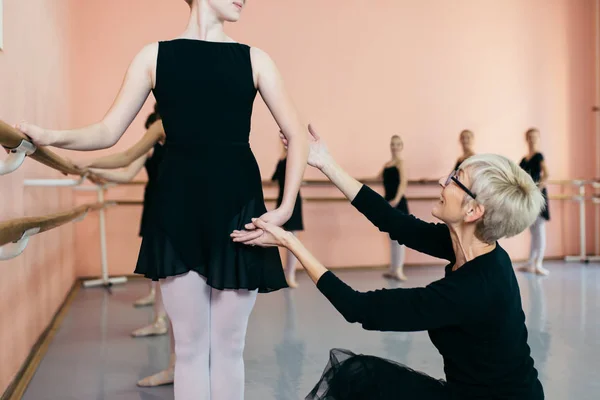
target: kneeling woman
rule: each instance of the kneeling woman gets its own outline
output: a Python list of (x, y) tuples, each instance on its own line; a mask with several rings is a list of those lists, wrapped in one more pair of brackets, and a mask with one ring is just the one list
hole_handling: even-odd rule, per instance
[(469, 158), (447, 177), (440, 180), (441, 195), (431, 214), (444, 223), (428, 223), (394, 209), (379, 195), (350, 176), (336, 164), (317, 135), (311, 130), (314, 137), (308, 163), (320, 169), (374, 225), (400, 243), (416, 250), (448, 261), (444, 278), (421, 288), (380, 290), (363, 293), (355, 291), (317, 261), (295, 236), (261, 220), (253, 220), (254, 226), (246, 226), (250, 231), (232, 232), (233, 240), (251, 245), (268, 246), (284, 246), (295, 254), (319, 289), (348, 322), (361, 323), (364, 329), (379, 331), (428, 331), (432, 341), (443, 357), (446, 380), (437, 380), (399, 364), (375, 357), (354, 354), (344, 350), (334, 350), (321, 380), (306, 398), (323, 400), (372, 399), (544, 399), (544, 393), (527, 342), (527, 332), (519, 289), (509, 255), (497, 242), (501, 238), (517, 235), (534, 222), (544, 204), (542, 195), (531, 178), (512, 161), (497, 155), (480, 155)]

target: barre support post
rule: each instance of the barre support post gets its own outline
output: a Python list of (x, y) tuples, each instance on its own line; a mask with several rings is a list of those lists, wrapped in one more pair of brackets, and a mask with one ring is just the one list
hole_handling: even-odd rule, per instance
[(566, 262), (580, 262), (587, 263), (591, 260), (587, 255), (586, 220), (585, 203), (586, 199), (585, 195), (586, 193), (585, 189), (586, 181), (576, 181), (575, 183), (579, 188), (579, 194), (576, 198), (579, 205), (579, 230), (580, 248), (579, 255), (568, 256), (564, 257)]
[[(108, 268), (106, 234), (106, 222), (105, 209), (104, 207), (99, 210), (100, 243), (101, 257), (101, 263), (102, 273), (101, 278), (97, 279), (84, 281), (83, 285), (85, 288), (102, 286), (108, 288), (115, 284), (127, 283), (127, 277), (109, 277)], [(98, 203), (104, 203), (104, 196), (105, 186), (97, 186), (97, 195)]]

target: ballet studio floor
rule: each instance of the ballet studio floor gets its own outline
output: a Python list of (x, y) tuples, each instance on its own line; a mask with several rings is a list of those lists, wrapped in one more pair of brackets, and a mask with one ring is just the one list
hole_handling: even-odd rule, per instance
[[(394, 359), (436, 377), (443, 377), (442, 360), (424, 332), (414, 333), (380, 333), (363, 331), (359, 325), (349, 325), (318, 292), (305, 274), (299, 273), (300, 288), (260, 296), (250, 320), (245, 354), (246, 370), (246, 400), (301, 400), (318, 379), (327, 361), (329, 348), (338, 347)], [(147, 283), (142, 280), (135, 280), (114, 288), (112, 295), (101, 289), (80, 289), (23, 398), (27, 400), (103, 400), (135, 400), (173, 399), (172, 386), (147, 389), (136, 388), (135, 381), (159, 370), (168, 364), (169, 354), (168, 337), (133, 339), (128, 335), (132, 330), (150, 322), (152, 318), (152, 308), (134, 309), (131, 303), (147, 291)], [(600, 396), (600, 264), (568, 264), (549, 261), (550, 277), (544, 278), (518, 274), (529, 333), (529, 342), (548, 399), (598, 400)], [(380, 270), (339, 271), (340, 276), (356, 289), (366, 290), (395, 285), (382, 280)], [(406, 269), (411, 280), (403, 287), (422, 286), (442, 275), (442, 267), (411, 267)], [(397, 318), (402, 318), (402, 310), (399, 306)]]

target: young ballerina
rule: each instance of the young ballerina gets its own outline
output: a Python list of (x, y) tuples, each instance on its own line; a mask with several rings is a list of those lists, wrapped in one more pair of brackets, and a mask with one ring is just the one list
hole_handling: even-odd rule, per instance
[[(277, 181), (279, 189), (277, 201), (277, 208), (282, 203), (285, 184), (286, 167), (287, 159), (287, 149), (282, 144), (282, 152), (274, 173), (272, 176), (272, 181)], [(288, 221), (283, 226), (286, 231), (290, 231), (295, 235), (304, 229), (302, 211), (302, 199), (300, 193), (298, 193), (292, 215)], [(296, 270), (297, 260), (291, 251), (286, 251), (286, 257), (285, 272), (287, 282), (290, 288), (297, 288), (298, 286), (296, 279)]]
[(536, 128), (527, 129), (525, 136), (528, 146), (528, 154), (522, 158), (520, 165), (533, 179), (541, 190), (545, 201), (545, 206), (536, 220), (530, 227), (531, 237), (530, 256), (527, 264), (518, 268), (521, 272), (529, 272), (544, 276), (549, 275), (549, 271), (543, 267), (543, 262), (546, 245), (546, 222), (550, 220), (550, 216), (548, 204), (548, 195), (546, 185), (549, 176), (548, 171), (543, 154), (539, 151), (540, 133)]
[[(130, 182), (144, 166), (147, 170), (148, 180), (144, 193), (144, 202), (139, 235), (143, 238), (145, 232), (152, 224), (151, 217), (149, 212), (153, 199), (159, 167), (163, 157), (165, 136), (160, 123), (153, 124), (161, 118), (156, 111), (149, 116), (145, 125), (147, 132), (143, 139), (130, 149), (124, 152), (77, 164), (78, 165), (89, 170), (92, 179), (109, 182), (122, 183)], [(171, 354), (169, 365), (166, 369), (138, 381), (137, 385), (143, 387), (151, 387), (172, 384), (174, 377), (174, 369), (175, 363), (173, 331), (169, 321), (163, 303), (160, 287), (153, 282), (152, 292), (154, 311), (154, 322), (149, 325), (132, 331), (132, 337), (145, 337), (169, 334)], [(152, 150), (135, 159), (132, 158), (139, 152), (138, 148), (147, 146), (151, 142), (155, 142)], [(123, 168), (119, 170), (98, 169), (98, 165), (104, 168)], [(148, 129), (152, 126), (152, 130)]]
[(459, 141), (461, 145), (463, 154), (458, 158), (454, 168), (455, 171), (460, 167), (461, 163), (471, 156), (475, 155), (474, 148), (474, 133), (469, 130), (463, 130), (459, 136)]
[[(407, 201), (405, 195), (408, 183), (406, 172), (405, 163), (401, 156), (403, 148), (403, 141), (399, 135), (393, 135), (390, 143), (391, 159), (384, 166), (380, 175), (383, 180), (384, 192), (385, 190), (384, 198), (395, 208), (407, 214), (409, 213)], [(382, 275), (387, 278), (406, 282), (407, 278), (403, 270), (405, 255), (405, 246), (400, 244), (390, 238), (390, 247), (391, 251), (390, 258), (390, 268)]]
[[(155, 301), (156, 291), (158, 283), (150, 280), (149, 284), (150, 288), (150, 292), (145, 296), (135, 301), (134, 304), (135, 307), (144, 307), (154, 305)], [(145, 124), (146, 131), (159, 117), (157, 110), (157, 105), (155, 104), (154, 108), (154, 112), (149, 116)], [(145, 193), (148, 189), (146, 186)], [(146, 193), (143, 197), (146, 198)]]
[[(22, 124), (20, 128), (39, 146), (49, 145), (76, 150), (91, 150), (110, 147), (117, 142), (153, 90), (166, 134), (165, 150), (156, 187), (156, 197), (151, 212), (154, 224), (144, 235), (135, 272), (160, 282), (165, 307), (173, 326), (176, 358), (175, 400), (235, 400), (244, 398), (244, 370), (243, 353), (248, 320), (258, 292), (266, 293), (288, 287), (277, 248), (248, 247), (231, 242), (228, 234), (256, 217), (276, 225), (283, 225), (291, 216), (306, 164), (308, 145), (306, 132), (287, 93), (275, 63), (264, 51), (236, 42), (224, 33), (224, 23), (238, 21), (246, 4), (245, 0), (186, 0), (190, 10), (188, 26), (179, 38), (147, 45), (133, 60), (116, 101), (101, 122), (81, 129), (66, 131), (47, 130), (30, 124)], [(259, 169), (249, 144), (252, 109), (258, 91), (280, 128), (290, 140), (287, 161), (285, 190), (281, 207), (266, 212)]]
[(395, 332), (428, 331), (431, 340), (443, 358), (446, 380), (436, 379), (394, 361), (334, 348), (330, 354), (330, 360), (320, 380), (305, 399), (310, 400), (436, 400), (449, 399), (478, 400), (487, 399), (544, 400), (544, 394), (527, 340), (528, 336), (518, 283), (508, 253), (497, 243), (498, 239), (517, 235), (534, 221), (544, 204), (543, 196), (531, 178), (513, 162), (502, 156), (491, 154), (472, 156), (438, 183), (441, 187), (440, 200), (432, 209), (432, 215), (442, 223), (429, 223), (395, 209), (375, 192), (353, 178), (336, 163), (319, 137), (309, 128), (314, 138), (308, 160), (309, 164), (320, 169), (360, 212), (382, 231), (413, 249), (449, 261), (442, 278), (424, 287), (387, 289), (364, 292), (356, 291), (327, 269), (305, 248), (298, 238), (278, 227), (255, 219), (255, 232), (233, 231), (233, 241), (262, 246), (283, 246), (294, 253), (318, 289), (348, 322), (361, 324), (365, 330)]

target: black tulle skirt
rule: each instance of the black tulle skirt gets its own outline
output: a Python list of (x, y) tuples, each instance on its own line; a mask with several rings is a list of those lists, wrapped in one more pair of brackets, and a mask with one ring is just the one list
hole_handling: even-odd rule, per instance
[(378, 357), (365, 355), (357, 355), (348, 350), (334, 349), (330, 353), (330, 360), (320, 380), (306, 398), (306, 400), (390, 400), (394, 399), (411, 400), (431, 400), (450, 399), (451, 396), (445, 381), (435, 379), (425, 374), (413, 370), (401, 364)]
[(199, 145), (177, 145), (167, 142), (164, 157), (161, 163), (152, 200), (148, 208), (149, 220), (146, 226), (135, 272), (151, 279), (157, 280), (194, 271), (205, 277), (209, 286), (218, 289), (240, 289), (257, 290), (262, 293), (273, 291), (287, 287), (278, 248), (251, 247), (233, 242), (230, 237), (231, 231), (244, 229), (244, 225), (266, 212), (259, 169), (253, 154), (247, 144), (235, 144), (219, 143)]

